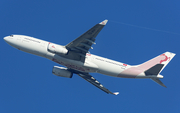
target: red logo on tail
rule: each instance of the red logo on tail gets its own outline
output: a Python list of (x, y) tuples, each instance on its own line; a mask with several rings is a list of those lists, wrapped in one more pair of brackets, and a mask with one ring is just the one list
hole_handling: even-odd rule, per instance
[(163, 62), (167, 61), (169, 59), (170, 61), (170, 57), (168, 57), (164, 54), (160, 55), (163, 56), (165, 56), (165, 59), (160, 61), (160, 64)]

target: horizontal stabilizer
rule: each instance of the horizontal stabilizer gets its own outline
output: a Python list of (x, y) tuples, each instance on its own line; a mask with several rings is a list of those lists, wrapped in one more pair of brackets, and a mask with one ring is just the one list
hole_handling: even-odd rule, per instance
[(156, 64), (156, 65), (152, 67), (144, 72), (146, 76), (147, 74), (147, 76), (150, 75), (158, 75), (159, 73), (162, 69), (164, 65), (165, 64)]
[(162, 86), (168, 88), (157, 78), (151, 78), (153, 81)]

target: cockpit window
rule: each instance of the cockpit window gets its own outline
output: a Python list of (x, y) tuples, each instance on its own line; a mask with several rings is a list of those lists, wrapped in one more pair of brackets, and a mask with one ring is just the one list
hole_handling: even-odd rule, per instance
[(9, 35), (12, 37), (13, 37), (13, 35)]

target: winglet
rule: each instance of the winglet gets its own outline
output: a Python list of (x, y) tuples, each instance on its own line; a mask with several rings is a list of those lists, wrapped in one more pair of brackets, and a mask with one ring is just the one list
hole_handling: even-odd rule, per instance
[(107, 25), (105, 24), (109, 21), (107, 19), (99, 23), (101, 25)]
[(117, 95), (119, 94), (119, 92), (115, 92), (112, 94)]

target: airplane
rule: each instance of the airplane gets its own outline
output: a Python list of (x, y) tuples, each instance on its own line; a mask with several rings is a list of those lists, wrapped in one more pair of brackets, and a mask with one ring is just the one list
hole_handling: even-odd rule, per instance
[(162, 79), (163, 77), (160, 73), (172, 59), (175, 55), (175, 54), (170, 52), (166, 52), (144, 63), (137, 65), (130, 65), (105, 58), (95, 55), (91, 54), (88, 50), (93, 49), (91, 45), (95, 44), (96, 37), (98, 34), (106, 24), (109, 20), (105, 20), (101, 22), (100, 22), (80, 36), (71, 42), (64, 46), (49, 42), (28, 36), (22, 35), (12, 35), (4, 37), (4, 39), (8, 44), (17, 49), (25, 52), (46, 58), (59, 64), (65, 66), (65, 67), (54, 66), (52, 72), (55, 75), (62, 77), (72, 78), (73, 74), (77, 74), (78, 75), (90, 83), (108, 94), (118, 95), (120, 93), (118, 92), (112, 92), (106, 88), (93, 77), (88, 73), (98, 73), (114, 77), (129, 78), (147, 78), (152, 80), (164, 87), (167, 87), (158, 79)]

